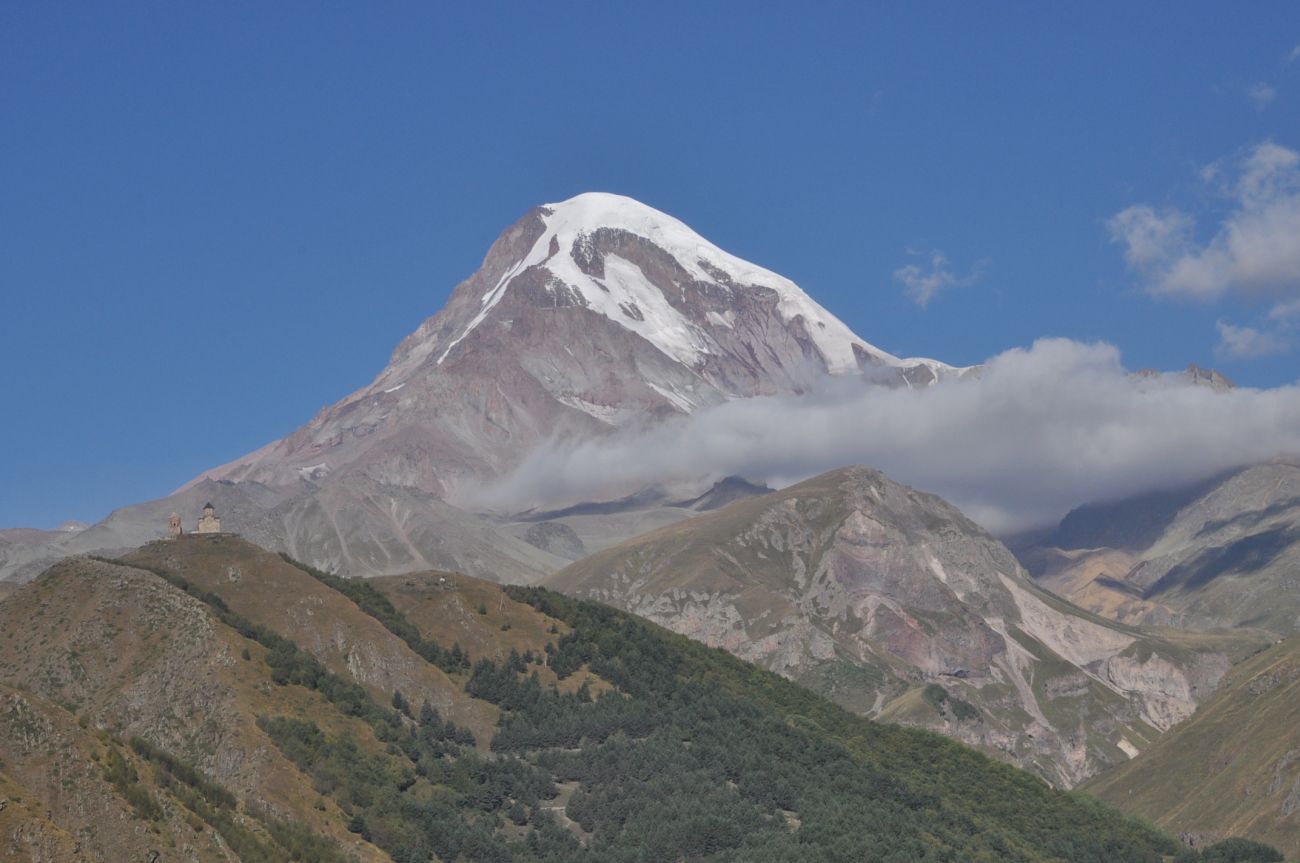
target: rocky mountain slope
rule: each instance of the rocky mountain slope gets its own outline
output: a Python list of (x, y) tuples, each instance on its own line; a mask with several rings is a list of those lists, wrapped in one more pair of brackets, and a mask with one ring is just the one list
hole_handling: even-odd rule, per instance
[(792, 678), (860, 713), (931, 728), (978, 746), (1067, 786), (1129, 758), (1185, 717), (1212, 691), (1234, 655), (1259, 639), (1147, 633), (1097, 618), (1035, 586), (1007, 549), (945, 501), (904, 487), (865, 467), (831, 472), (775, 493), (741, 501), (582, 559), (543, 582), (557, 590), (613, 604)]
[(166, 498), (125, 507), (83, 531), (57, 535), (52, 541), (0, 549), (0, 576), (17, 582), (33, 577), (62, 556), (95, 552), (120, 552), (167, 536), (167, 518), (172, 511), (182, 514), (185, 530), (191, 530), (203, 504), (213, 502), (224, 527), (263, 545), (293, 554), (323, 569), (370, 575), (434, 569), (450, 569), (509, 582), (531, 582), (569, 561), (509, 533), (505, 527), (465, 511), (415, 488), (382, 485), (359, 476), (342, 483), (319, 486), (301, 481), (285, 487), (273, 487), (254, 482), (204, 481)]
[(1087, 790), (1176, 832), (1190, 834), (1204, 843), (1229, 834), (1245, 834), (1277, 846), (1292, 859), (1300, 856), (1300, 638), (1293, 637), (1237, 666), (1226, 677), (1219, 690), (1192, 716), (1138, 757), (1101, 775), (1086, 786)]
[(430, 861), (626, 861), (641, 860), (976, 859), (1155, 863), (1178, 848), (1169, 837), (942, 738), (860, 719), (771, 674), (619, 612), (548, 593), (438, 573), (352, 581), (308, 570), (232, 536), (155, 542), (119, 562), (79, 558), (62, 562), (0, 603), (0, 859), (29, 861)]
[(66, 555), (125, 551), (165, 537), (169, 513), (180, 512), (187, 531), (203, 505), (212, 501), (225, 529), (266, 547), (278, 549), (327, 571), (363, 575), (379, 575), (434, 569), (457, 571), (506, 583), (530, 583), (580, 557), (646, 531), (692, 517), (726, 501), (767, 491), (737, 478), (725, 478), (695, 497), (683, 498), (661, 489), (646, 489), (625, 499), (499, 516), (471, 514), (418, 489), (384, 485), (359, 477), (319, 487), (304, 481), (283, 489), (256, 483), (206, 480), (169, 497), (122, 508), (94, 526), (59, 532), (34, 531), (29, 541), (0, 542), (0, 595), (15, 582), (27, 581)]
[(1283, 636), (1300, 631), (1300, 464), (1278, 461), (1245, 468), (1183, 489), (1151, 494), (1120, 502), (1083, 507), (1068, 515), (1053, 535), (1017, 552), (1044, 586), (1096, 613), (1123, 620), (1195, 628), (1224, 627), (1258, 627)]

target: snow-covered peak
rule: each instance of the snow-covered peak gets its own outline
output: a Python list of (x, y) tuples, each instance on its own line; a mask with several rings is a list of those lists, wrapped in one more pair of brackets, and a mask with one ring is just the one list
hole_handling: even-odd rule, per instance
[(482, 297), (480, 310), (440, 353), (440, 364), (463, 338), (480, 325), (509, 289), (511, 281), (530, 267), (541, 266), (582, 297), (584, 304), (646, 339), (665, 353), (692, 367), (711, 351), (710, 327), (730, 326), (725, 314), (710, 313), (705, 321), (692, 320), (646, 280), (636, 266), (613, 255), (606, 256), (604, 279), (588, 275), (573, 257), (573, 250), (602, 228), (620, 230), (644, 238), (672, 256), (696, 280), (707, 283), (766, 287), (776, 292), (780, 317), (788, 323), (800, 318), (832, 374), (852, 373), (859, 369), (855, 346), (887, 365), (906, 367), (910, 364), (866, 342), (790, 280), (724, 251), (675, 218), (629, 197), (609, 193), (589, 192), (541, 208), (545, 229), (528, 252)]
[(702, 259), (740, 284), (766, 284), (772, 280), (794, 285), (776, 274), (729, 254), (708, 241), (680, 220), (629, 197), (610, 193), (590, 192), (581, 194), (562, 202), (542, 205), (551, 213), (543, 218), (549, 230), (538, 242), (537, 246), (547, 247), (551, 237), (556, 237), (562, 249), (567, 249), (581, 234), (589, 234), (601, 228), (621, 229), (645, 238), (672, 254), (685, 269), (700, 281), (715, 281), (714, 277), (698, 264)]
[[(609, 193), (589, 192), (544, 207), (552, 213), (545, 217), (548, 230), (533, 249), (549, 249), (552, 237), (556, 238), (562, 250), (567, 250), (579, 236), (603, 228), (621, 229), (645, 238), (669, 253), (695, 278), (705, 282), (717, 282), (716, 272), (720, 271), (737, 284), (762, 286), (775, 290), (780, 298), (779, 311), (787, 322), (801, 315), (832, 373), (856, 372), (858, 365), (852, 346), (856, 344), (890, 364), (899, 362), (896, 358), (859, 338), (841, 321), (814, 301), (793, 282), (771, 271), (730, 254), (708, 241), (680, 220), (629, 197)], [(705, 269), (700, 262), (705, 262), (714, 272)]]

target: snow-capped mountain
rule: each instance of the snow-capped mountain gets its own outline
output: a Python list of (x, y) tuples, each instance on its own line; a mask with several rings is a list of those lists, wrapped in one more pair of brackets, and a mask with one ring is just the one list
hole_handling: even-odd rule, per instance
[(200, 477), (282, 484), (356, 473), (385, 484), (412, 486), (454, 501), (484, 479), (498, 477), (551, 437), (599, 434), (737, 398), (804, 391), (820, 375), (866, 374), (891, 385), (924, 385), (963, 371), (932, 360), (900, 359), (866, 342), (788, 279), (726, 253), (674, 218), (625, 196), (591, 193), (532, 209), (493, 243), (480, 269), (456, 289), (446, 307), (404, 340), (372, 384), (322, 411), (298, 432)]

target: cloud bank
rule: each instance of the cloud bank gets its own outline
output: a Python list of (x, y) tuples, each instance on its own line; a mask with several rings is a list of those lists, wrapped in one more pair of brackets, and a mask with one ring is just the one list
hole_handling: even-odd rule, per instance
[(1300, 386), (1216, 392), (1175, 375), (1157, 377), (1129, 375), (1113, 346), (1054, 339), (1000, 354), (987, 363), (979, 379), (948, 382), (923, 390), (891, 389), (843, 379), (827, 379), (822, 387), (805, 396), (756, 398), (734, 401), (646, 431), (575, 443), (557, 442), (537, 452), (490, 493), (496, 505), (524, 506), (610, 498), (647, 485), (739, 475), (781, 486), (838, 466), (864, 463), (917, 488), (942, 495), (992, 531), (1005, 532), (1052, 523), (1076, 505), (1191, 482), (1229, 468), (1272, 458), (1300, 456)]

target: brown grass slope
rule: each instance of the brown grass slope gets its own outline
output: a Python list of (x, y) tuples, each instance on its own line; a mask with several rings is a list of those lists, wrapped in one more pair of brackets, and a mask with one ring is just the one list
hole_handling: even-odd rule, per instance
[[(353, 726), (350, 720), (331, 715), (318, 696), (303, 689), (274, 686), (260, 658), (264, 649), (213, 619), (205, 606), (149, 572), (92, 560), (72, 558), (57, 565), (0, 604), (0, 684), (7, 709), (0, 707), (0, 756), (8, 773), (56, 826), (73, 837), (79, 856), (49, 858), (65, 860), (145, 860), (152, 850), (168, 850), (170, 860), (234, 860), (214, 831), (204, 828), (161, 786), (159, 774), (135, 756), (125, 742), (137, 737), (193, 766), (248, 803), (282, 818), (306, 824), (366, 861), (385, 859), (378, 851), (345, 832), (338, 811), (324, 801), (255, 726), (257, 715), (320, 715), (327, 727)], [(161, 803), (162, 818), (142, 818), (102, 776), (109, 748), (136, 766), (141, 786)], [(10, 841), (41, 826), (26, 820), (7, 829), (0, 841)], [(263, 827), (246, 813), (241, 817), (244, 828), (265, 839)]]
[(1214, 695), (1190, 718), (1137, 758), (1100, 775), (1085, 789), (1124, 809), (1143, 816), (1174, 832), (1207, 832), (1214, 836), (1244, 835), (1276, 846), (1290, 857), (1300, 857), (1300, 637), (1290, 638), (1234, 668)]
[[(65, 709), (31, 695), (0, 685), (0, 755), (5, 765), (0, 787), (6, 805), (0, 812), (0, 860), (65, 862), (86, 861), (148, 860), (151, 853), (184, 851), (180, 859), (234, 863), (237, 859), (210, 835), (203, 835), (173, 807), (164, 818), (148, 823), (136, 817), (129, 802), (116, 792), (100, 767), (112, 744), (83, 729)], [(146, 783), (155, 799), (163, 795), (155, 784)]]
[[(292, 640), (338, 676), (364, 685), (379, 704), (387, 704), (398, 690), (416, 707), (427, 700), (456, 724), (470, 728), (485, 748), (495, 729), (498, 708), (465, 694), (463, 673), (454, 679), (426, 661), (353, 601), (292, 563), (234, 536), (219, 536), (154, 543), (131, 553), (120, 563), (84, 558), (62, 561), (0, 603), (0, 822), (0, 861), (115, 861), (139, 860), (232, 861), (238, 859), (228, 841), (184, 804), (157, 766), (131, 747), (135, 738), (194, 767), (238, 798), (238, 827), (270, 847), (269, 818), (300, 824), (329, 839), (358, 863), (387, 860), (386, 854), (348, 830), (345, 813), (284, 756), (258, 725), (259, 716), (308, 718), (329, 735), (348, 735), (379, 757), (387, 747), (362, 720), (346, 716), (317, 691), (274, 683), (264, 647), (216, 619), (212, 608), (158, 575), (159, 571), (219, 597), (237, 614)], [(540, 654), (568, 628), (532, 608), (509, 599), (497, 585), (455, 574), (431, 573), (370, 581), (401, 607), (426, 638), (461, 643), (471, 658), (505, 659), (512, 649)], [(152, 813), (140, 810), (105, 774), (110, 756), (131, 767), (133, 791), (158, 804)], [(561, 689), (608, 686), (583, 671), (560, 682)], [(543, 683), (555, 682), (550, 668), (539, 667)]]
[(458, 683), (417, 655), (405, 643), (347, 598), (274, 553), (234, 536), (203, 537), (195, 535), (176, 540), (151, 543), (121, 558), (125, 563), (165, 569), (222, 598), (233, 611), (294, 641), (336, 674), (354, 679), (368, 689), (380, 704), (387, 704), (397, 690), (417, 706), (427, 699), (446, 718), (471, 729), (478, 738), (487, 739), (498, 718), (496, 708), (465, 695)]
[[(367, 581), (380, 590), (426, 638), (444, 645), (460, 644), (474, 663), (483, 658), (502, 663), (511, 652), (543, 654), (547, 643), (555, 643), (571, 629), (565, 624), (546, 617), (530, 606), (510, 598), (498, 584), (456, 573), (436, 572), (372, 578)], [(549, 666), (543, 665), (534, 669), (544, 687), (556, 686), (560, 692), (574, 692), (585, 683), (594, 695), (610, 688), (607, 683), (584, 669), (559, 680)]]

